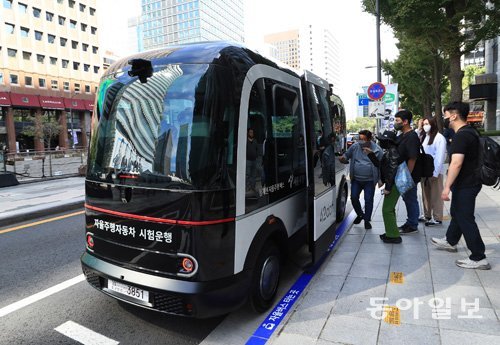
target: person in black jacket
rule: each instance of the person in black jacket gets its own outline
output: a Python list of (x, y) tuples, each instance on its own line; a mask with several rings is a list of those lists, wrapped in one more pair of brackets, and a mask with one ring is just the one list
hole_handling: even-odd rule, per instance
[(403, 161), (398, 151), (396, 142), (397, 138), (395, 133), (391, 131), (386, 131), (377, 137), (380, 147), (385, 150), (381, 160), (379, 162), (373, 152), (368, 152), (368, 155), (374, 164), (380, 168), (381, 181), (385, 184), (383, 189), (384, 197), (382, 211), (385, 230), (385, 234), (380, 235), (381, 240), (386, 243), (393, 243), (397, 244), (402, 242), (396, 220), (396, 212), (395, 208), (400, 195), (395, 185), (395, 178), (399, 164)]

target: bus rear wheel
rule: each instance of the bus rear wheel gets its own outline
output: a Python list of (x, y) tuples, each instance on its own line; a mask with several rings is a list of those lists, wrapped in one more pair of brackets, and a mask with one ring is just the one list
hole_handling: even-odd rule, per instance
[(336, 222), (340, 222), (344, 219), (347, 202), (348, 194), (348, 190), (347, 183), (344, 182), (342, 185), (342, 189), (339, 194), (337, 202), (336, 218)]
[(253, 310), (260, 313), (266, 311), (272, 304), (276, 295), (280, 277), (280, 251), (272, 242), (268, 242), (259, 253), (253, 273), (250, 294), (250, 303)]

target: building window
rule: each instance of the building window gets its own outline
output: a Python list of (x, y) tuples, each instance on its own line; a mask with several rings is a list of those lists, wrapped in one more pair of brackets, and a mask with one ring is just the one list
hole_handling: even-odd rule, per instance
[(69, 82), (63, 82), (63, 89), (64, 91), (68, 91), (69, 93)]
[(54, 21), (53, 20), (54, 14), (49, 12), (46, 12), (46, 20), (50, 22)]
[(50, 44), (54, 44), (55, 40), (55, 36), (50, 34), (47, 35), (48, 39), (48, 43)]
[(23, 51), (23, 59), (26, 60), (30, 60), (31, 58), (32, 53)]
[(85, 85), (85, 93), (90, 93), (90, 85)]
[(84, 64), (84, 72), (88, 72), (90, 69), (90, 65), (88, 64)]
[(58, 5), (59, 4), (63, 4), (64, 0), (57, 0)]
[(98, 66), (94, 66), (94, 73), (98, 74), (99, 72), (100, 67)]
[(84, 44), (83, 42), (82, 46), (82, 50), (86, 52), (88, 49), (89, 45), (88, 44)]
[(80, 12), (84, 12), (86, 7), (85, 5), (80, 3), (79, 6)]
[(11, 57), (16, 57), (17, 53), (17, 50), (16, 49), (12, 49), (8, 48), (7, 51), (8, 56)]
[(33, 86), (33, 84), (32, 77), (29, 76), (25, 76), (25, 86)]
[(54, 90), (58, 90), (58, 81), (56, 80), (51, 80), (51, 89)]
[(97, 28), (95, 27), (91, 27), (91, 34), (94, 34), (95, 35), (97, 31)]
[(70, 28), (75, 29), (76, 27), (77, 22), (73, 20), (70, 20)]
[(46, 80), (44, 78), (40, 78), (38, 79), (39, 87), (42, 88), (46, 88)]
[(97, 54), (98, 50), (98, 47), (94, 46), (92, 48), (93, 53), (96, 54)]
[(86, 32), (87, 28), (87, 24), (81, 23), (81, 31)]
[(73, 68), (74, 70), (78, 70), (79, 68), (80, 63), (78, 62), (73, 62)]
[(40, 18), (41, 14), (41, 9), (40, 9), (33, 7), (33, 16), (36, 18)]
[(76, 2), (72, 0), (68, 0), (68, 4), (70, 8), (74, 8), (75, 3)]
[(24, 27), (21, 27), (20, 29), (21, 33), (21, 37), (28, 37), (29, 35), (29, 29)]
[(5, 23), (5, 30), (6, 34), (13, 34), (14, 32), (14, 28), (15, 26), (13, 24)]
[(25, 14), (27, 13), (27, 5), (22, 3), (18, 3), (18, 9), (20, 13)]
[(17, 86), (18, 82), (18, 76), (14, 74), (10, 74), (10, 84), (16, 84)]
[(55, 57), (50, 57), (50, 64), (52, 65), (56, 65), (57, 63), (57, 58)]
[(63, 26), (65, 23), (66, 18), (62, 16), (58, 16), (58, 23)]
[(3, 85), (3, 73), (0, 72), (0, 85)]
[(78, 42), (76, 41), (72, 41), (72, 47), (73, 49), (77, 49), (78, 45)]
[(43, 40), (42, 39), (43, 33), (39, 31), (35, 31), (35, 39), (39, 41)]
[(60, 37), (60, 45), (63, 47), (65, 47), (67, 42), (67, 39), (62, 37)]
[(40, 63), (44, 63), (45, 55), (37, 54), (37, 61)]
[(62, 66), (63, 68), (67, 68), (69, 63), (69, 60), (62, 59)]
[(95, 11), (97, 11), (93, 8), (89, 7), (89, 12), (91, 16), (94, 16), (95, 15)]
[(74, 91), (79, 93), (80, 91), (80, 85), (79, 83), (75, 83), (74, 86)]
[(11, 9), (12, 8), (12, 4), (13, 0), (3, 0), (3, 7), (7, 9)]

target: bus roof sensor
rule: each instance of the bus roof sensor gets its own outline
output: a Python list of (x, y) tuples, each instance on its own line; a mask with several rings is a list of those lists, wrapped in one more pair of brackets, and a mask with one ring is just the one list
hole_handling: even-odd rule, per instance
[(151, 77), (153, 74), (153, 68), (151, 62), (151, 61), (143, 59), (133, 59), (128, 62), (132, 66), (128, 73), (131, 77), (137, 76), (142, 84), (147, 82), (147, 78)]

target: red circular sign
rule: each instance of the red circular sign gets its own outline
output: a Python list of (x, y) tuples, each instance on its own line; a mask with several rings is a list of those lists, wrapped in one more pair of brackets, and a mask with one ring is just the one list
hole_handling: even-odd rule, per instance
[(375, 82), (370, 85), (367, 90), (367, 96), (372, 100), (378, 100), (382, 99), (386, 92), (386, 88), (385, 88), (384, 84), (383, 84), (379, 82)]

